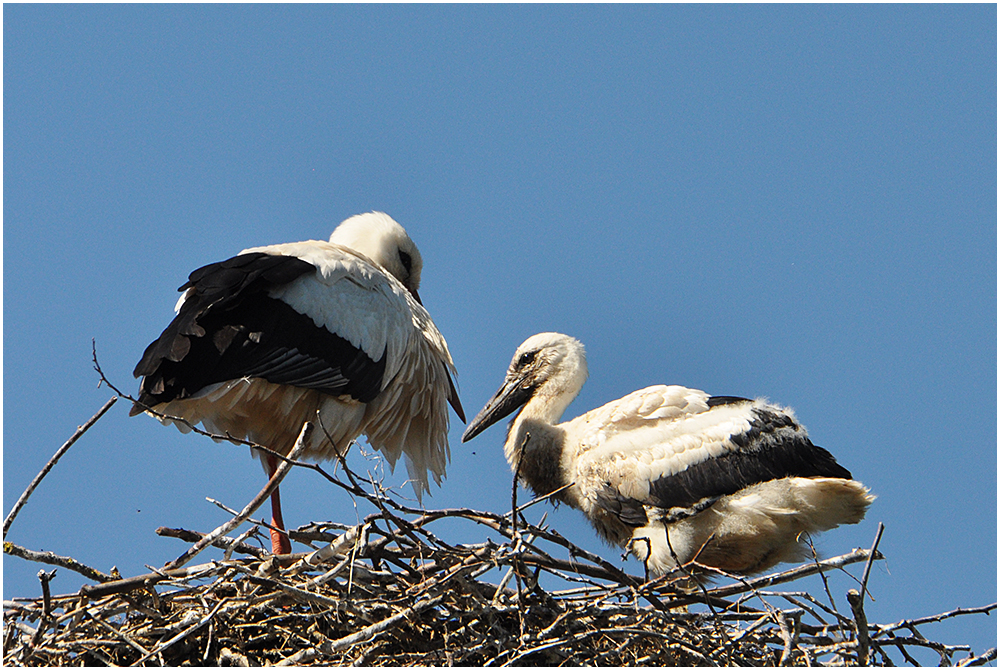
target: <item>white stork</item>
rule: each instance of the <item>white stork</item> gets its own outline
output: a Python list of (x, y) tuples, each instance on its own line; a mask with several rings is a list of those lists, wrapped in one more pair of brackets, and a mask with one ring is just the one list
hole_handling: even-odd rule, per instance
[[(428, 490), (428, 469), (439, 485), (449, 459), (447, 403), (466, 421), (452, 378), (456, 370), (444, 339), (417, 297), (423, 260), (404, 228), (384, 213), (374, 212), (351, 217), (338, 226), (328, 241), (309, 241), (251, 248), (230, 259), (196, 269), (182, 287), (176, 317), (145, 351), (133, 374), (143, 377), (132, 416), (150, 408), (163, 415), (180, 417), (193, 425), (202, 423), (208, 431), (248, 440), (287, 455), (306, 421), (317, 422), (304, 456), (320, 460), (344, 454), (353, 440), (362, 434), (394, 465), (402, 452), (417, 496)], [(290, 553), (288, 534), (271, 530), (273, 552)], [(272, 525), (283, 530), (278, 490), (272, 496)], [(272, 455), (262, 461), (269, 477), (278, 461)], [(177, 422), (178, 428), (187, 433), (190, 427)]]
[(582, 511), (605, 540), (631, 550), (657, 576), (691, 561), (735, 574), (755, 573), (805, 555), (801, 536), (860, 521), (874, 498), (827, 450), (814, 446), (790, 410), (759, 400), (709, 395), (700, 390), (660, 385), (639, 390), (569, 421), (558, 423), (563, 413), (581, 389), (588, 374), (584, 348), (578, 340), (555, 332), (531, 336), (516, 350), (502, 387), (465, 429), (463, 443), (520, 408), (509, 427), (504, 449), (510, 465), (537, 496), (556, 492), (552, 497)]

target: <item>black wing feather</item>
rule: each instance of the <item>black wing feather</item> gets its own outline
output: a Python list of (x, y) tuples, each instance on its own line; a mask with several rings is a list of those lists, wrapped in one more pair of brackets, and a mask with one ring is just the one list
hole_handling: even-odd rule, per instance
[(380, 391), (386, 363), (385, 351), (377, 362), (346, 340), (320, 326), (284, 302), (269, 295), (269, 290), (316, 271), (316, 266), (298, 258), (257, 252), (241, 255), (197, 269), (179, 291), (193, 289), (178, 314), (157, 340), (150, 344), (134, 371), (136, 377), (142, 376), (139, 401), (149, 406), (192, 395), (210, 384), (246, 377), (259, 377), (271, 382), (319, 390), (332, 395), (348, 395), (362, 402), (370, 402)]
[[(707, 459), (675, 474), (659, 478), (650, 483), (650, 497), (647, 501), (611, 500), (608, 494), (602, 506), (610, 511), (621, 510), (618, 516), (623, 523), (635, 526), (645, 518), (638, 511), (643, 504), (666, 509), (702, 509), (700, 502), (731, 494), (758, 483), (788, 477), (827, 477), (851, 479), (851, 473), (838, 464), (830, 452), (812, 443), (804, 431), (787, 414), (765, 408), (752, 408), (753, 418), (747, 431), (729, 437), (738, 448), (719, 457)], [(711, 406), (751, 401), (730, 397), (717, 397), (723, 401)]]

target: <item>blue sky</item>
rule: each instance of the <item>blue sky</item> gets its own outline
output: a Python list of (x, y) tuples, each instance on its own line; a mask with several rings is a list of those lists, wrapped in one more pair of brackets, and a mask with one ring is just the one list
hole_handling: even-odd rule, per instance
[[(996, 7), (992, 5), (690, 6), (110, 6), (17, 5), (4, 7), (4, 513), (60, 444), (109, 397), (90, 365), (92, 338), (107, 376), (134, 393), (131, 371), (145, 347), (170, 320), (179, 287), (191, 270), (256, 245), (325, 238), (342, 218), (377, 208), (404, 224), (425, 258), (421, 297), (450, 344), (466, 411), (473, 416), (498, 386), (515, 347), (532, 333), (557, 329), (587, 345), (591, 377), (567, 418), (656, 382), (682, 384), (720, 395), (764, 396), (793, 408), (812, 436), (879, 496), (864, 523), (825, 534), (818, 545), (828, 556), (871, 545), (879, 521), (887, 527), (880, 547), (889, 559), (873, 571), (868, 619), (883, 623), (993, 602), (997, 596), (996, 179)], [(173, 559), (185, 546), (153, 532), (161, 524), (209, 531), (226, 519), (206, 495), (240, 508), (264, 485), (262, 470), (243, 449), (166, 428), (120, 403), (64, 457), (13, 524), (8, 540), (130, 575)], [(450, 477), (426, 504), (502, 511), (510, 505), (510, 471), (502, 455), (503, 428), (495, 427), (465, 446), (453, 420)], [(309, 471), (293, 471), (282, 488), (286, 520), (293, 526), (313, 520), (354, 521), (352, 501)], [(978, 616), (925, 629), (936, 640), (984, 649), (996, 645), (996, 619)], [(617, 561), (619, 551), (600, 545), (578, 512), (549, 509), (549, 523), (574, 541)], [(4, 557), (4, 597), (38, 595), (37, 565)], [(73, 592), (82, 580), (61, 569), (52, 590)], [(833, 587), (841, 605), (849, 580)]]

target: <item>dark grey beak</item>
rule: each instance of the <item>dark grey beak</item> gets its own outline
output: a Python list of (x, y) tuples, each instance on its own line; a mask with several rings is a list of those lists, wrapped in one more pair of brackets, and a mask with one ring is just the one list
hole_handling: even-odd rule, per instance
[(490, 426), (506, 417), (523, 406), (532, 396), (538, 387), (531, 384), (521, 375), (508, 378), (495, 395), (468, 425), (462, 436), (462, 443), (469, 441)]

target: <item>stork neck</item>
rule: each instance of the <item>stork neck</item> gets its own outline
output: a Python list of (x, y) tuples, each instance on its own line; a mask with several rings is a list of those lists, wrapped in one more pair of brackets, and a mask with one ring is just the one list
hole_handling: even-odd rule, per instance
[(527, 415), (523, 411), (511, 422), (504, 448), (505, 454), (511, 467), (536, 495), (548, 494), (562, 487), (564, 483), (560, 467), (564, 433), (563, 429), (549, 422)]
[(518, 418), (529, 418), (554, 425), (559, 422), (564, 412), (581, 391), (583, 379), (569, 378), (570, 379), (556, 378), (547, 381), (538, 388), (519, 413)]
[[(562, 429), (557, 425), (563, 413), (577, 393), (549, 394), (543, 386), (525, 405), (510, 424), (504, 450), (508, 462), (515, 471), (519, 471), (527, 483), (540, 495), (559, 487), (546, 482), (541, 482), (532, 474), (537, 470), (548, 470), (540, 466), (544, 461), (556, 465), (561, 461)], [(544, 479), (551, 479), (546, 471)]]

